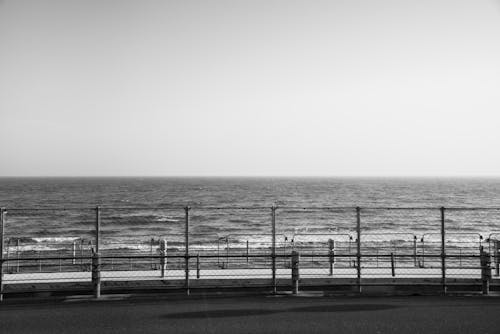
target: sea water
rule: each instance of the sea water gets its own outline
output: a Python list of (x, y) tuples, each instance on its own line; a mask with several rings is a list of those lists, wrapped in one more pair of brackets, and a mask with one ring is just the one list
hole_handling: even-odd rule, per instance
[[(481, 210), (446, 210), (447, 238), (463, 242), (475, 242), (479, 238), (500, 235), (500, 211), (490, 208), (500, 208), (500, 179), (475, 178), (233, 178), (0, 178), (0, 206), (8, 209), (5, 222), (5, 241), (19, 243), (24, 250), (57, 249), (59, 245), (94, 239), (95, 206), (101, 207), (101, 242), (103, 247), (136, 249), (146, 251), (161, 238), (168, 238), (170, 247), (182, 246), (185, 241), (185, 207), (189, 205), (189, 229), (191, 248), (216, 248), (225, 243), (248, 244), (252, 247), (265, 247), (270, 244), (272, 227), (271, 206), (277, 205), (275, 221), (278, 242), (294, 239), (306, 242), (326, 241), (331, 238), (345, 241), (355, 237), (357, 219), (355, 207), (361, 207), (361, 228), (364, 241), (388, 239), (394, 242), (418, 239), (439, 240), (441, 223), (440, 207), (465, 208), (486, 208)], [(397, 210), (387, 210), (381, 208), (408, 208)]]

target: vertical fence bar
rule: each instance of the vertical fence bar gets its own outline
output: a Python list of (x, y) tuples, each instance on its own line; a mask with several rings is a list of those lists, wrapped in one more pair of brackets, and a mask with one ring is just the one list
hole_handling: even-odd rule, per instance
[(200, 255), (198, 251), (196, 260), (197, 278), (198, 280), (200, 277)]
[(72, 250), (72, 257), (73, 255), (72, 264), (75, 265), (76, 263), (76, 240), (73, 241)]
[(361, 280), (361, 217), (360, 213), (361, 209), (360, 207), (356, 207), (356, 222), (357, 244), (357, 255), (356, 253), (357, 261), (357, 283), (358, 293), (362, 293)]
[(99, 206), (96, 206), (95, 211), (96, 216), (95, 219), (95, 253), (99, 253), (100, 241), (100, 234), (101, 214), (101, 210)]
[(395, 262), (394, 253), (391, 252), (390, 256), (391, 264), (391, 273), (392, 277), (395, 277)]
[(5, 210), (4, 208), (0, 208), (0, 301), (3, 301), (3, 263), (4, 259), (3, 258), (4, 238), (4, 234), (5, 214)]
[(227, 236), (226, 239), (226, 268), (228, 268), (229, 262), (229, 255), (230, 251), (229, 244), (229, 236)]
[(100, 298), (101, 292), (100, 272), (100, 268), (101, 264), (99, 254), (97, 253), (93, 253), (91, 259), (91, 269), (92, 281), (94, 296), (96, 298)]
[(287, 241), (287, 237), (285, 237), (283, 243), (283, 266), (286, 266), (286, 251)]
[(500, 276), (500, 255), (500, 243), (497, 239), (494, 243), (495, 249), (494, 247), (495, 257), (495, 268), (496, 276)]
[(422, 236), (421, 240), (422, 246), (422, 263), (421, 268), (425, 268), (425, 242), (424, 238), (425, 236), (426, 235)]
[(8, 273), (10, 270), (10, 260), (9, 262), (10, 254), (10, 246), (11, 242), (10, 237), (7, 241), (6, 258), (6, 269)]
[(189, 212), (190, 208), (191, 207), (187, 206), (184, 208), (185, 214), (185, 282), (186, 294), (189, 295), (190, 293), (189, 269)]
[(418, 267), (417, 262), (417, 237), (418, 236), (414, 235), (413, 246), (413, 253), (414, 263), (414, 267)]
[(443, 294), (447, 294), (446, 277), (446, 255), (445, 234), (445, 207), (441, 207), (440, 209), (441, 215), (441, 258), (442, 278), (442, 282)]
[(250, 241), (246, 240), (246, 262), (248, 265), (249, 261), (249, 242)]
[(351, 247), (352, 237), (350, 234), (348, 244), (348, 252), (349, 256), (348, 259), (349, 263), (349, 267), (353, 266), (352, 265), (351, 251)]
[(491, 262), (490, 253), (484, 251), (483, 247), (481, 245), (480, 250), (480, 260), (481, 272), (482, 290), (482, 294), (484, 295), (488, 295), (489, 293), (491, 274)]
[(100, 298), (101, 294), (101, 272), (100, 274), (101, 266), (100, 255), (99, 251), (100, 245), (100, 234), (101, 214), (101, 210), (99, 206), (96, 206), (95, 211), (95, 248), (91, 258), (92, 281), (94, 293), (94, 298)]
[(18, 238), (16, 241), (16, 248), (17, 264), (17, 268), (16, 272), (19, 273), (20, 267), (20, 255), (19, 251), (20, 247), (20, 241)]
[(335, 258), (335, 242), (333, 239), (329, 239), (328, 241), (329, 249), (329, 275), (331, 276), (333, 275), (333, 271)]
[(167, 264), (167, 258), (166, 260), (167, 252), (167, 241), (164, 239), (162, 239), (161, 238), (159, 248), (160, 246), (160, 263), (161, 277), (164, 278)]
[(272, 229), (272, 255), (271, 253), (272, 261), (272, 282), (273, 294), (277, 294), (276, 270), (276, 206), (275, 204), (271, 207)]
[(299, 271), (300, 261), (300, 253), (297, 251), (292, 251), (291, 257), (292, 285), (292, 293), (294, 294), (298, 294), (299, 288), (299, 283), (300, 275)]
[(154, 252), (153, 250), (154, 238), (151, 238), (150, 245), (150, 257), (151, 255), (150, 262), (150, 269), (153, 270), (154, 268)]
[(80, 264), (83, 268), (83, 263), (84, 247), (84, 239), (81, 239), (80, 242)]
[(217, 242), (217, 265), (220, 266), (220, 237), (218, 237)]

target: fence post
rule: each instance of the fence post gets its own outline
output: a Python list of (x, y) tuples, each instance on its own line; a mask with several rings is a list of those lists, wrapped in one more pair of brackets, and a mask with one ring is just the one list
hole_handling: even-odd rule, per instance
[(392, 277), (395, 277), (395, 266), (394, 253), (391, 252), (391, 271)]
[(246, 262), (248, 265), (249, 261), (249, 242), (247, 239), (246, 244)]
[(189, 269), (189, 212), (190, 208), (191, 207), (187, 206), (184, 208), (185, 214), (185, 282), (186, 294), (189, 295), (190, 293)]
[(349, 235), (348, 247), (348, 251), (349, 257), (348, 256), (349, 267), (353, 266), (352, 265), (351, 251), (351, 247), (352, 237), (353, 236)]
[(17, 264), (17, 268), (16, 272), (20, 273), (19, 272), (20, 268), (20, 255), (19, 251), (20, 247), (20, 242), (19, 237), (16, 242)]
[(421, 239), (422, 247), (422, 263), (421, 268), (425, 268), (425, 242), (424, 237), (425, 239), (425, 234), (424, 234)]
[(197, 264), (196, 262), (197, 268), (197, 279), (201, 278), (200, 277), (200, 255), (198, 251), (197, 256)]
[(84, 239), (81, 239), (80, 242), (80, 264), (83, 268), (84, 267), (83, 263), (84, 249)]
[(442, 282), (443, 294), (447, 294), (446, 275), (446, 255), (445, 234), (445, 207), (441, 207), (440, 209), (441, 215), (441, 256), (442, 278)]
[(482, 287), (482, 291), (483, 295), (488, 295), (489, 293), (489, 288), (491, 276), (491, 269), (490, 265), (491, 263), (490, 254), (484, 251), (483, 247), (481, 245), (480, 252), (480, 259), (481, 273)]
[(357, 255), (356, 253), (357, 261), (357, 281), (358, 293), (362, 293), (361, 280), (361, 218), (360, 213), (361, 209), (360, 207), (356, 207), (356, 222), (357, 244)]
[(220, 266), (220, 238), (218, 235), (217, 244), (217, 265)]
[(272, 247), (271, 252), (272, 252), (271, 256), (272, 260), (272, 278), (273, 294), (277, 294), (276, 270), (276, 207), (274, 203), (271, 208), (272, 228)]
[(495, 257), (494, 255), (495, 265), (495, 272), (496, 276), (500, 276), (500, 258), (499, 260), (500, 252), (500, 244), (499, 240), (494, 240), (494, 251)]
[(167, 242), (165, 239), (161, 239), (160, 242), (160, 263), (161, 277), (164, 278), (167, 264)]
[(154, 238), (151, 238), (150, 243), (150, 254), (151, 258), (150, 259), (150, 269), (153, 270), (154, 270), (154, 252), (153, 248), (154, 244)]
[(335, 243), (333, 239), (329, 239), (328, 241), (329, 249), (329, 275), (331, 276), (333, 275), (333, 271), (335, 259)]
[(101, 262), (99, 250), (100, 242), (100, 228), (101, 218), (100, 216), (101, 210), (99, 206), (96, 206), (95, 211), (95, 248), (92, 255), (92, 279), (94, 294), (95, 298), (100, 298), (101, 292), (101, 272), (100, 274), (101, 266)]
[(4, 261), (3, 256), (4, 240), (4, 236), (5, 214), (6, 212), (4, 208), (0, 208), (0, 301), (3, 301), (3, 263)]
[(75, 265), (76, 263), (76, 240), (73, 241), (72, 250), (72, 256), (73, 254), (72, 264)]
[(414, 235), (413, 246), (413, 251), (414, 263), (414, 267), (418, 268), (417, 259), (417, 237), (418, 236)]
[(10, 270), (10, 260), (9, 262), (10, 254), (10, 247), (11, 241), (10, 237), (7, 241), (6, 259), (6, 267), (8, 274)]
[(229, 262), (229, 236), (227, 236), (226, 239), (226, 268), (228, 268)]
[(95, 253), (99, 253), (100, 243), (100, 234), (101, 214), (101, 210), (99, 206), (96, 206), (95, 211), (96, 215), (95, 224)]
[(286, 266), (287, 261), (286, 260), (286, 250), (287, 242), (287, 238), (285, 235), (283, 243), (283, 266)]
[(299, 286), (300, 272), (299, 274), (300, 258), (300, 253), (297, 251), (293, 251), (292, 254), (291, 264), (292, 278), (292, 293), (294, 294), (298, 294)]
[(101, 292), (101, 277), (100, 268), (101, 264), (100, 259), (100, 254), (96, 252), (94, 252), (92, 256), (92, 282), (94, 294), (95, 299), (96, 298), (100, 298)]

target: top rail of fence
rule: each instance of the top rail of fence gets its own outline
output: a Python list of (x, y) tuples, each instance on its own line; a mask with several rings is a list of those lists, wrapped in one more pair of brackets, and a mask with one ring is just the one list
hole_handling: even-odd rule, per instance
[(92, 206), (73, 206), (69, 207), (67, 206), (61, 207), (57, 206), (43, 207), (11, 207), (3, 206), (2, 209), (12, 211), (51, 211), (58, 210), (62, 211), (77, 210), (95, 210), (96, 207), (106, 210), (106, 209), (119, 210), (177, 210), (184, 209), (187, 207), (191, 209), (216, 210), (260, 210), (269, 209), (273, 206), (246, 207), (236, 206), (204, 206), (182, 205), (154, 206), (119, 206), (97, 205)]
[(496, 211), (500, 211), (500, 207), (462, 207), (452, 206), (448, 207), (440, 206), (415, 206), (417, 207), (406, 206), (402, 207), (398, 206), (296, 206), (280, 205), (258, 206), (213, 206), (186, 204), (172, 205), (148, 206), (114, 206), (97, 204), (92, 206), (33, 206), (12, 207), (6, 206), (1, 206), (3, 210), (16, 211), (52, 211), (56, 210), (60, 211), (81, 210), (95, 210), (96, 206), (101, 209), (124, 210), (175, 210), (188, 208), (192, 209), (207, 210), (264, 210), (273, 208), (283, 210), (318, 210), (341, 211), (358, 210), (356, 209), (367, 210), (436, 210), (445, 209), (449, 211), (484, 211), (489, 210)]

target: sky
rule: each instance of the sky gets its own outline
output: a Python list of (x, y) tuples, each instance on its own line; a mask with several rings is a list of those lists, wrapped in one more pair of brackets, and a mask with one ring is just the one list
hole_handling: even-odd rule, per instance
[(148, 1), (0, 0), (0, 176), (500, 176), (500, 0), (348, 0), (342, 1), (210, 0)]

